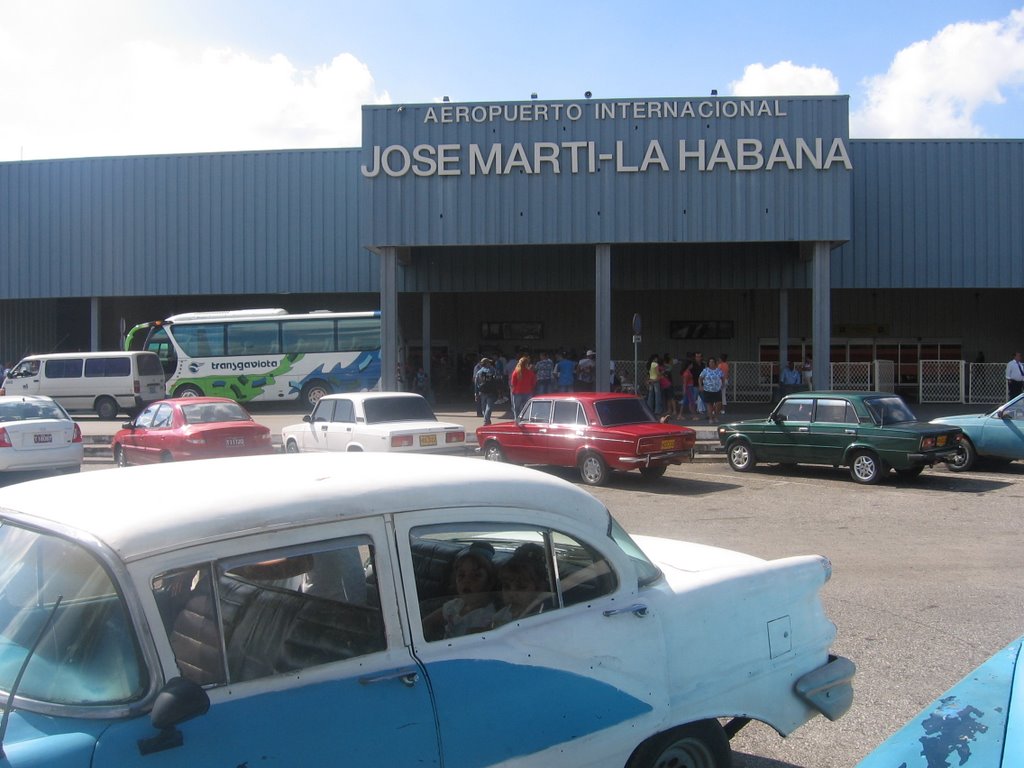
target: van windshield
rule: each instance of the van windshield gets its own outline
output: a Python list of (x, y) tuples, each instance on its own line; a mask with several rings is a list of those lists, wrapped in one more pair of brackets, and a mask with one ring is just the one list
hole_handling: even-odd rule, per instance
[(0, 695), (6, 698), (32, 646), (42, 631), (42, 638), (29, 661), (17, 693), (21, 698), (54, 704), (82, 706), (119, 704), (137, 699), (145, 693), (148, 679), (125, 603), (105, 569), (83, 546), (57, 537), (2, 523), (0, 527)]

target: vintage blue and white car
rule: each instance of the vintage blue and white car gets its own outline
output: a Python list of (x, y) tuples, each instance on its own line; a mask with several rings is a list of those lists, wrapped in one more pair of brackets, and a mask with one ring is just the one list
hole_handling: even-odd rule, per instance
[(819, 593), (832, 571), (824, 556), (804, 556), (768, 561), (726, 550), (662, 539), (628, 537), (598, 500), (582, 489), (534, 470), (457, 458), (366, 453), (261, 456), (150, 466), (23, 483), (0, 490), (0, 693), (5, 706), (0, 766), (14, 768), (309, 765), (582, 766), (728, 765), (730, 735), (754, 718), (786, 735), (819, 713), (837, 719), (851, 706), (853, 663), (828, 653), (836, 630), (824, 614)]
[(993, 462), (1008, 462), (1024, 458), (1024, 393), (989, 413), (947, 416), (935, 419), (931, 422), (960, 427), (964, 434), (955, 456), (949, 463), (949, 468), (954, 471), (963, 471), (973, 469), (981, 459)]

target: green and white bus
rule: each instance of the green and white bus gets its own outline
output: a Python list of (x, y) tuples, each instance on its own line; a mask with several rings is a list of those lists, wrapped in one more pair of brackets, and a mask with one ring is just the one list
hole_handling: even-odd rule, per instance
[(174, 397), (225, 396), (240, 402), (273, 402), (297, 400), (310, 407), (326, 394), (379, 389), (381, 380), (381, 320), (379, 311), (342, 313), (319, 311), (306, 314), (289, 314), (286, 310), (273, 308), (176, 314), (164, 320), (135, 325), (126, 335), (125, 348), (153, 351), (160, 357), (165, 373), (167, 394)]

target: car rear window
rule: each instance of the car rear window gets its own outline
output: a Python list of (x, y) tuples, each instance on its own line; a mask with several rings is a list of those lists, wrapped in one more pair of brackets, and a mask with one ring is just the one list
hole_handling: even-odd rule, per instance
[(647, 407), (639, 398), (617, 398), (606, 400), (600, 400), (595, 403), (595, 409), (602, 426), (615, 426), (627, 424), (652, 422), (656, 420)]
[(236, 403), (227, 402), (225, 403), (210, 403), (188, 404), (182, 406), (182, 412), (186, 422), (192, 424), (246, 421), (250, 420), (249, 414)]
[(85, 360), (85, 377), (125, 377), (131, 375), (131, 368), (130, 359), (124, 355), (119, 357), (101, 358), (90, 358)]
[(12, 402), (0, 403), (0, 421), (17, 421), (47, 419), (68, 419), (67, 414), (56, 404), (52, 402), (29, 402)]
[(385, 397), (365, 400), (364, 407), (367, 424), (415, 420), (437, 421), (435, 416), (427, 401), (420, 397)]
[(163, 376), (163, 369), (159, 357), (154, 354), (144, 354), (138, 356), (138, 367), (140, 376)]

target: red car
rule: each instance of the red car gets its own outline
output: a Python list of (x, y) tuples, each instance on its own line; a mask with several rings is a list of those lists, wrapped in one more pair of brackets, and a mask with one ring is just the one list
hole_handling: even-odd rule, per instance
[(230, 399), (212, 397), (164, 399), (148, 406), (113, 437), (112, 446), (115, 463), (122, 468), (127, 465), (246, 455), (274, 453), (269, 428), (255, 422), (244, 408)]
[(669, 464), (679, 464), (692, 459), (696, 434), (692, 429), (659, 422), (639, 397), (626, 394), (592, 393), (539, 395), (530, 400), (516, 420), (477, 428), (478, 448), (487, 460), (517, 463), (577, 467), (585, 485), (600, 485), (606, 483), (610, 471), (638, 469), (645, 477), (663, 476)]

